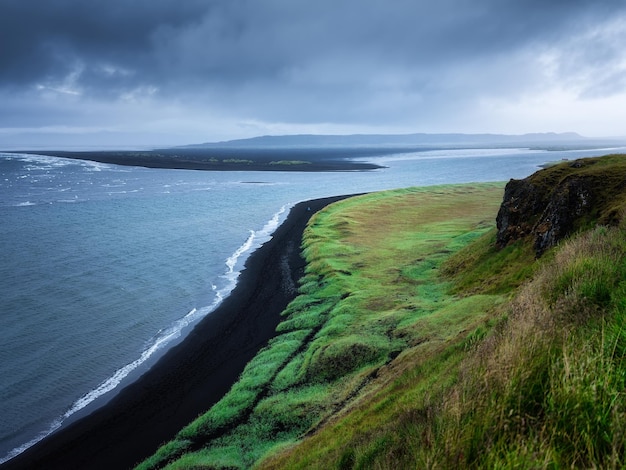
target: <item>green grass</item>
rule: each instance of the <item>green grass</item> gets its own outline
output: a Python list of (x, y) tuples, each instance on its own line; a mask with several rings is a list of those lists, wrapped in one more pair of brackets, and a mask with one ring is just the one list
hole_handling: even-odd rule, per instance
[[(626, 370), (620, 345), (624, 342), (623, 324), (626, 319), (619, 309), (623, 302), (624, 264), (626, 260), (626, 233), (620, 229), (607, 229), (602, 227), (583, 234), (564, 244), (550, 261), (544, 263), (532, 282), (520, 289), (508, 308), (508, 318), (492, 341), (483, 343), (476, 354), (466, 359), (463, 368), (471, 371), (446, 399), (455, 398), (452, 405), (443, 406), (438, 423), (449, 433), (440, 444), (451, 450), (439, 461), (449, 465), (455, 456), (462, 456), (458, 467), (487, 467), (592, 468), (621, 468), (624, 464), (624, 439), (626, 403), (624, 393)], [(589, 263), (594, 260), (591, 265), (599, 269), (585, 271), (584, 275), (570, 276)], [(605, 294), (607, 288), (611, 293), (608, 299)], [(603, 289), (590, 288), (602, 284)]]
[(223, 159), (222, 162), (225, 163), (245, 164), (250, 164), (254, 163), (254, 161), (247, 159), (240, 159), (234, 158), (230, 158), (228, 159)]
[(280, 160), (278, 161), (272, 161), (268, 164), (271, 165), (305, 165), (310, 164), (312, 163), (308, 161), (296, 160)]
[(502, 249), (497, 249), (495, 244), (496, 236), (496, 229), (491, 229), (477, 240), (461, 249), (459, 253), (445, 262), (442, 269), (445, 274), (454, 280), (454, 292), (465, 295), (480, 293), (491, 293), (495, 294), (509, 292), (513, 289), (518, 287), (533, 274), (536, 264), (534, 263), (535, 253), (531, 245), (520, 241), (511, 244)]

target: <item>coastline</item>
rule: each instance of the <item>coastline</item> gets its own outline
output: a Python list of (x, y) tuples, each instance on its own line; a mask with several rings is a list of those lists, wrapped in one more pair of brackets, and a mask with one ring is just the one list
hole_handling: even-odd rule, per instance
[(277, 228), (271, 239), (250, 255), (233, 291), (216, 310), (200, 321), (186, 338), (163, 355), (157, 363), (136, 380), (123, 389), (107, 403), (90, 414), (59, 430), (17, 456), (1, 465), (1, 469), (42, 468), (51, 469), (60, 468), (130, 468), (152, 454), (159, 445), (173, 437), (181, 428), (207, 409), (227, 392), (251, 359), (275, 334), (275, 329), (287, 304), (295, 297), (297, 281), (302, 274), (305, 264), (300, 254), (302, 233), (311, 215), (331, 203), (350, 196), (344, 195), (301, 202), (291, 209), (285, 221)]

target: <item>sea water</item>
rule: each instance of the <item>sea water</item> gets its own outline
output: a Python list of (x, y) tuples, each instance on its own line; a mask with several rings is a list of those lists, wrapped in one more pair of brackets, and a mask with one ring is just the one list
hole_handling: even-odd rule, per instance
[(0, 463), (23, 451), (84, 411), (111, 396), (186, 334), (196, 321), (208, 314), (232, 291), (247, 256), (269, 238), (295, 203), (307, 199), (396, 188), (451, 183), (499, 181), (528, 176), (545, 162), (609, 153), (608, 149), (552, 152), (523, 149), (443, 149), (367, 158), (387, 168), (363, 172), (212, 172), (126, 167), (53, 157), (0, 153)]

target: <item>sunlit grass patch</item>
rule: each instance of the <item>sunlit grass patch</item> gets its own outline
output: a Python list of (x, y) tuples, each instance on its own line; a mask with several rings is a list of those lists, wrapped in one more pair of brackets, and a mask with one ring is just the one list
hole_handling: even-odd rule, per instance
[(300, 435), (329, 411), (329, 403), (327, 396), (329, 389), (327, 385), (321, 384), (314, 384), (301, 387), (294, 387), (282, 393), (276, 393), (263, 400), (257, 405), (256, 414), (272, 425), (272, 433), (288, 432), (294, 437)]
[(203, 468), (227, 468), (234, 469), (243, 467), (240, 448), (235, 445), (227, 447), (210, 448), (186, 454), (164, 467), (167, 470), (191, 470)]
[(187, 440), (182, 439), (180, 440), (173, 440), (162, 446), (154, 455), (147, 459), (138, 466), (136, 470), (146, 470), (156, 468), (161, 468), (166, 463), (176, 458), (185, 452), (189, 450), (191, 442)]
[(234, 424), (246, 411), (251, 410), (257, 398), (257, 391), (247, 389), (243, 386), (236, 384), (226, 396), (217, 403), (206, 413), (202, 415), (180, 431), (177, 437), (178, 439), (189, 440), (195, 442), (208, 436), (212, 436), (217, 432)]
[(369, 335), (350, 334), (339, 338), (331, 342), (325, 341), (325, 344), (318, 346), (314, 343), (311, 347), (315, 348), (307, 367), (307, 373), (309, 381), (331, 381), (339, 379), (357, 370), (361, 367), (375, 363), (387, 357), (389, 344), (388, 338)]
[(464, 295), (476, 293), (491, 293), (496, 294), (508, 292), (520, 285), (533, 274), (535, 267), (534, 261), (535, 253), (531, 245), (521, 242), (513, 243), (503, 249), (497, 249), (495, 245), (496, 235), (495, 229), (490, 229), (479, 237), (472, 243), (465, 246), (455, 256), (448, 259), (444, 264), (442, 268), (445, 274), (454, 278), (454, 291)]
[(403, 321), (394, 332), (398, 336), (410, 338), (410, 343), (419, 344), (426, 340), (436, 340), (443, 341), (448, 340), (465, 331), (478, 321), (487, 321), (490, 317), (489, 313), (498, 305), (504, 302), (500, 296), (478, 295), (462, 298), (444, 305), (434, 313), (422, 318), (408, 318)]

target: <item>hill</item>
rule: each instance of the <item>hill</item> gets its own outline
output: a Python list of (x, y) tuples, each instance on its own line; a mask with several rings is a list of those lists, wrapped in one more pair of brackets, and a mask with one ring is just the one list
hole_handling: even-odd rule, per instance
[[(276, 338), (248, 366), (230, 393), (137, 468), (490, 468), (623, 467), (626, 462), (626, 398), (623, 392), (626, 385), (626, 229), (624, 218), (626, 207), (626, 156), (618, 155), (561, 163), (508, 185), (488, 184), (409, 189), (364, 195), (333, 204), (313, 217), (305, 233), (303, 247), (308, 266), (297, 297), (286, 310)], [(567, 212), (569, 223), (552, 216)], [(550, 242), (537, 247), (537, 237)]]
[(573, 132), (566, 133), (537, 133), (517, 135), (445, 133), (437, 134), (418, 133), (408, 134), (372, 134), (326, 135), (306, 134), (294, 135), (272, 135), (218, 142), (192, 145), (184, 148), (244, 148), (291, 147), (296, 148), (319, 147), (374, 147), (383, 148), (404, 147), (409, 148), (423, 146), (504, 146), (553, 145), (557, 144), (566, 145), (579, 145), (588, 141), (585, 137)]

